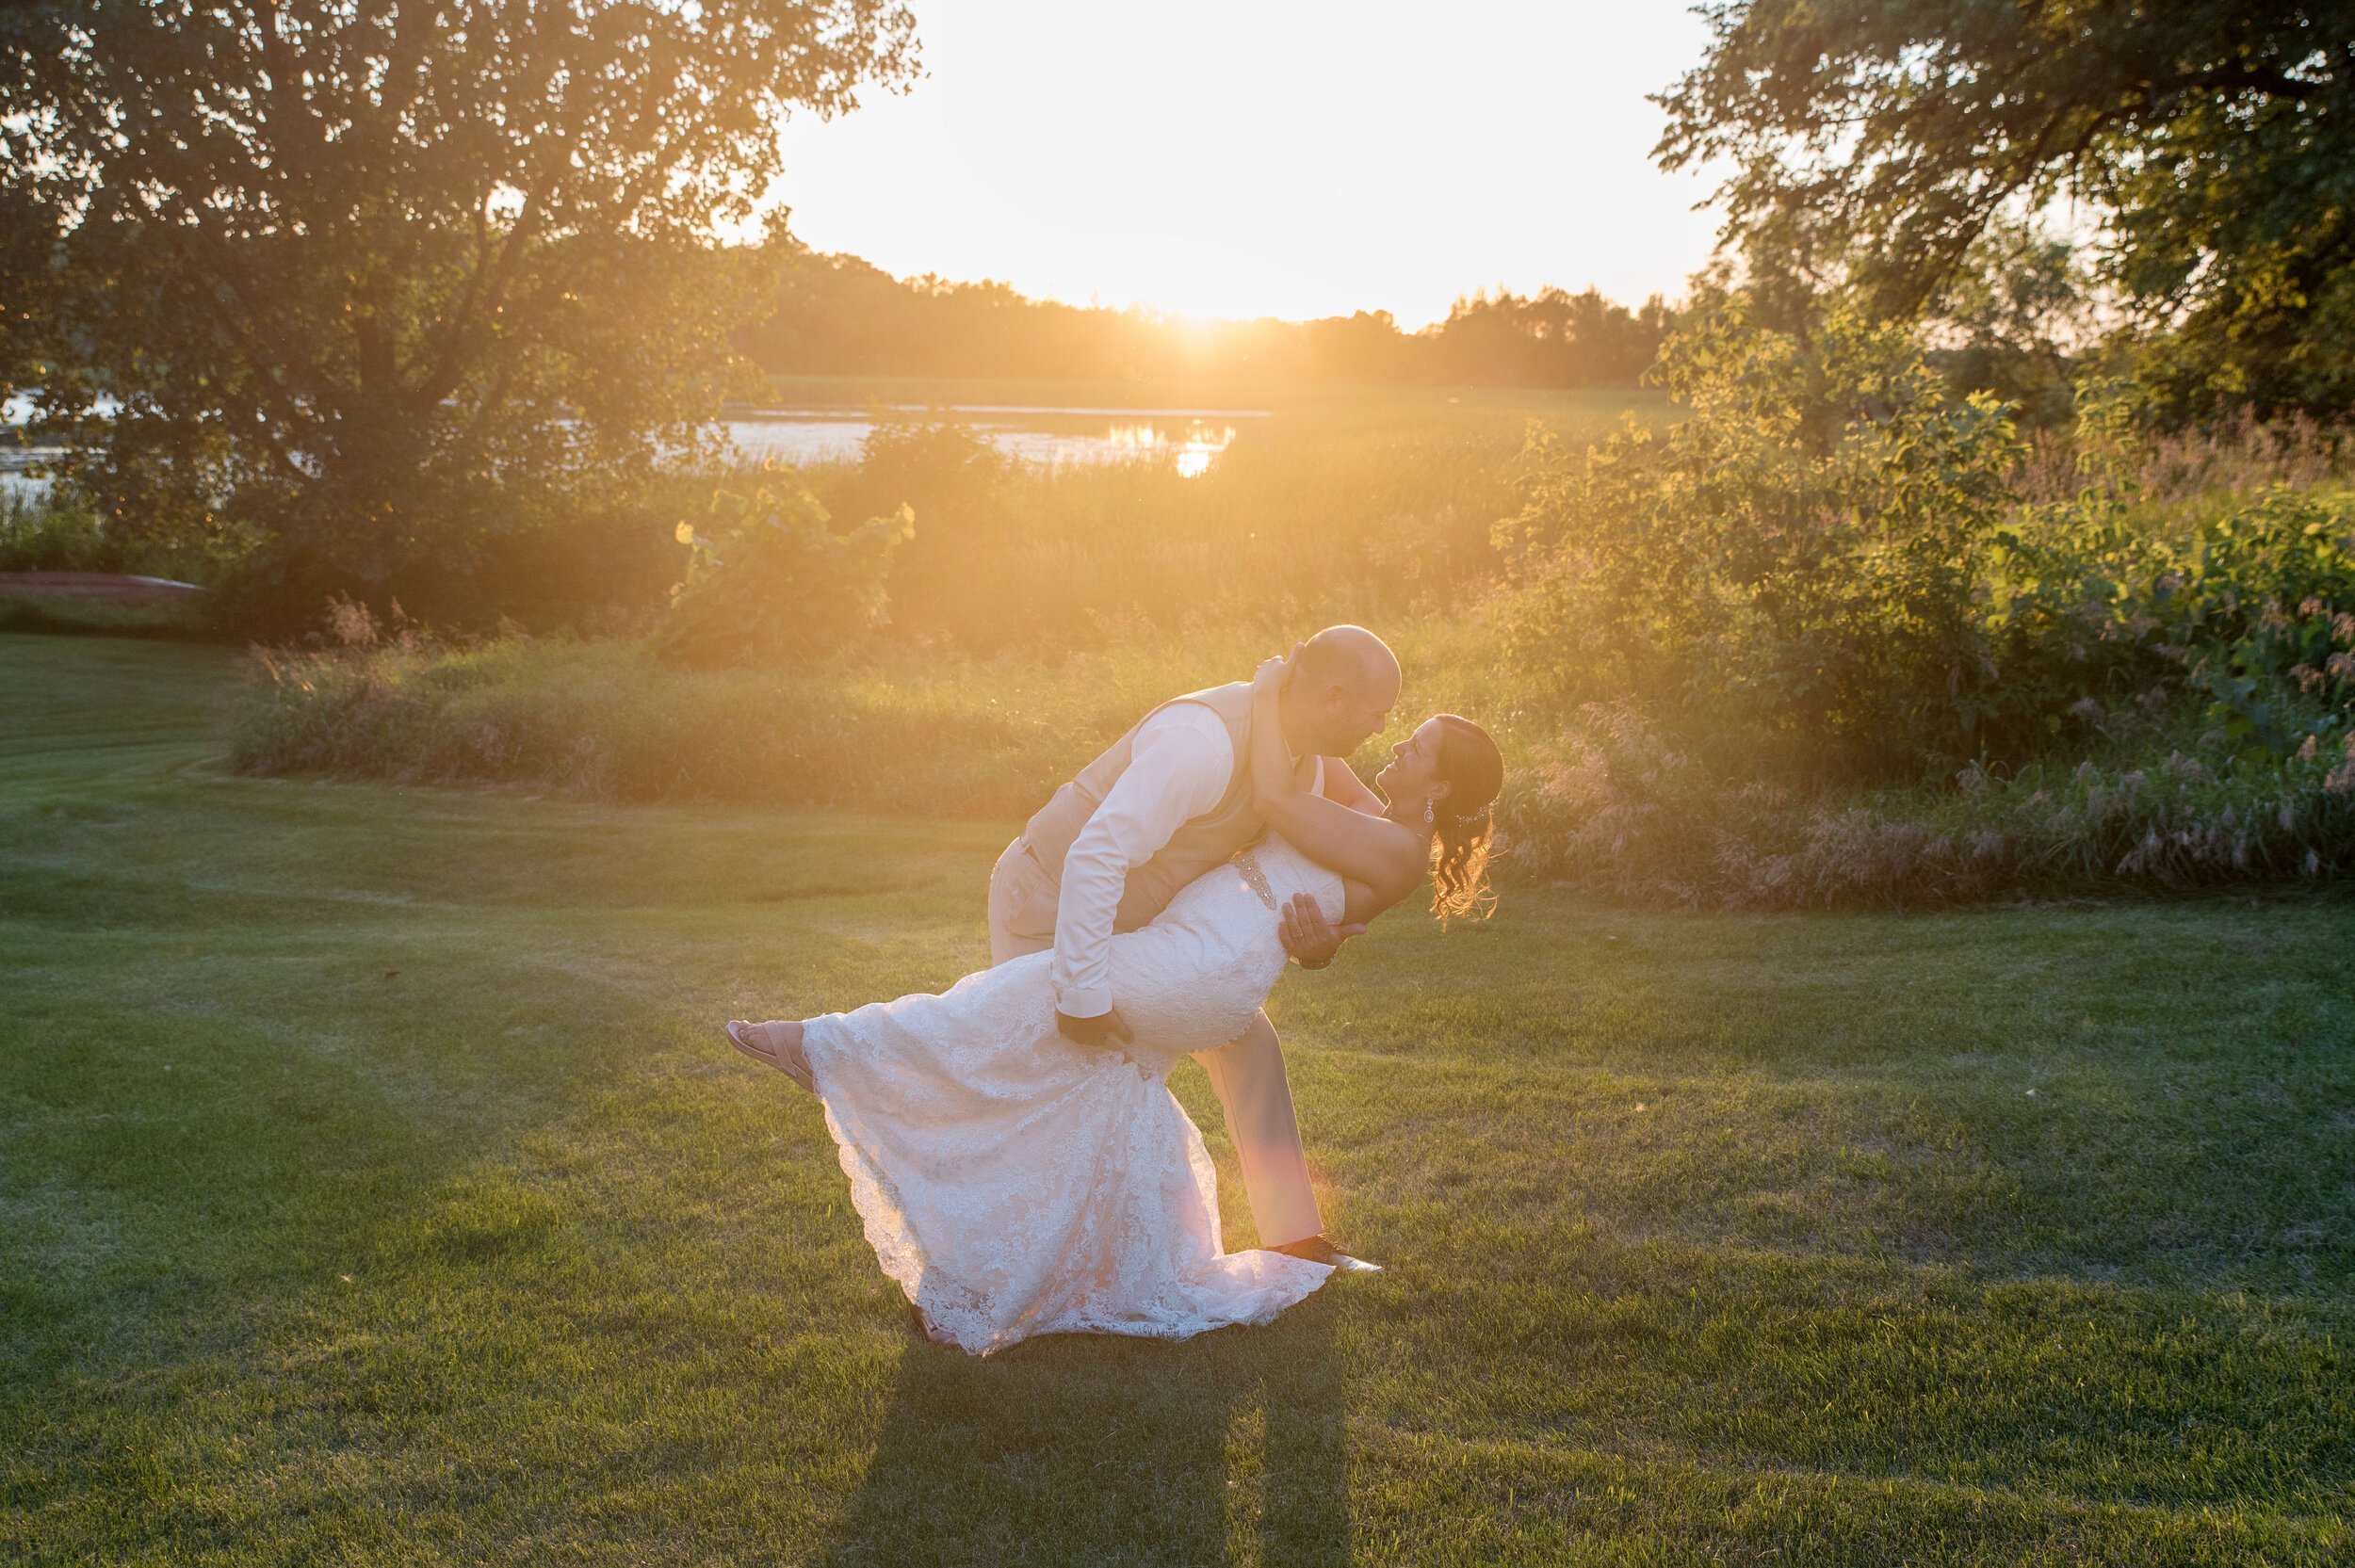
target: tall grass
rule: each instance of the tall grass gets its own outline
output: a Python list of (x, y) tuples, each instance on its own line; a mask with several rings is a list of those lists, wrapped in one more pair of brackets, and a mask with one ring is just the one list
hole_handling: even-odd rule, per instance
[[(1134, 640), (1053, 661), (897, 654), (794, 671), (680, 671), (632, 641), (514, 637), (459, 649), (402, 639), (340, 648), (257, 653), (236, 734), (235, 766), (256, 774), (311, 773), (420, 784), (482, 784), (624, 801), (733, 801), (956, 818), (1017, 819), (1140, 714), (1171, 693), (1241, 675), (1275, 645), (1240, 627), (1206, 627), (1176, 645)], [(1478, 714), (1506, 750), (1509, 781), (1500, 812), (1508, 872), (1614, 900), (1734, 907), (1941, 904), (2119, 884), (2166, 890), (2232, 882), (2319, 880), (2355, 867), (2355, 751), (2315, 749), (2269, 768), (2202, 760), (2196, 736), (2138, 736), (2074, 765), (2040, 764), (1943, 789), (1810, 790), (1713, 767), (1635, 713), (1596, 706), (1558, 719), (1530, 706), (1497, 664), (1495, 636), (1476, 619), (1416, 621), (1389, 630), (1410, 675), (1394, 724), (1356, 761), (1370, 776), (1386, 745), (1431, 710)]]
[(2355, 870), (2355, 739), (2264, 763), (2204, 758), (2194, 735), (2172, 746), (2159, 736), (2073, 764), (2043, 760), (2002, 775), (1966, 768), (1952, 787), (1800, 790), (1756, 774), (1723, 772), (1630, 709), (1595, 707), (1526, 750), (1500, 816), (1519, 871), (1611, 899), (1749, 908), (1945, 905), (2016, 896), (2128, 887), (2170, 892), (2219, 884), (2314, 881)]
[[(359, 626), (349, 645), (300, 651), (257, 650), (235, 739), (234, 765), (249, 772), (389, 778), (407, 783), (495, 783), (621, 801), (723, 800), (971, 818), (1021, 816), (1145, 710), (1178, 692), (1246, 676), (1284, 640), (1235, 624), (1199, 626), (1180, 641), (1133, 638), (1048, 661), (894, 650), (798, 669), (677, 670), (635, 640), (515, 637), (454, 648), (412, 635), (380, 639)], [(1390, 629), (1417, 678), (1398, 722), (1449, 705), (1486, 712), (1495, 698), (1460, 625), (1433, 620)]]

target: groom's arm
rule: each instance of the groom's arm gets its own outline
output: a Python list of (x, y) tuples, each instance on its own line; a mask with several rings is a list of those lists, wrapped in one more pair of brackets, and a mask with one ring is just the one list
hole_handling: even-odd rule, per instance
[(1082, 829), (1065, 856), (1059, 895), (1051, 981), (1060, 1015), (1080, 1025), (1073, 1039), (1092, 1034), (1083, 1021), (1104, 1018), (1114, 1006), (1110, 980), (1110, 942), (1129, 872), (1156, 854), (1186, 820), (1210, 812), (1225, 793), (1235, 766), (1232, 743), (1217, 715), (1200, 703), (1178, 703), (1163, 709), (1139, 729), (1129, 766)]

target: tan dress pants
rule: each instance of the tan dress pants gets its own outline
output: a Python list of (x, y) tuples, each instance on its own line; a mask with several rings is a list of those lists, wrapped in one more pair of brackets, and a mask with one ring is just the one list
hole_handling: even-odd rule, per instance
[[(1313, 1191), (1278, 1039), (1263, 1010), (1244, 1033), (1228, 1043), (1193, 1054), (1208, 1074), (1238, 1155), (1260, 1245), (1272, 1248), (1323, 1234), (1323, 1222)], [(1000, 856), (991, 875), (988, 908), (992, 964), (1053, 946), (1056, 885), (1018, 836)]]

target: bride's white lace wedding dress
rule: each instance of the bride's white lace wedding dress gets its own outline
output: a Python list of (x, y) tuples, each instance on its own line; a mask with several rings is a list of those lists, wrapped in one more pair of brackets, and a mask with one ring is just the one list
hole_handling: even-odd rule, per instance
[(979, 1354), (1048, 1332), (1100, 1332), (1180, 1339), (1220, 1326), (1264, 1323), (1318, 1288), (1328, 1267), (1270, 1251), (1224, 1252), (1212, 1166), (1199, 1133), (1164, 1083), (1179, 1058), (1242, 1033), (1287, 962), (1278, 933), (1278, 909), (1297, 892), (1311, 893), (1331, 921), (1342, 918), (1342, 880), (1273, 837), (1186, 886), (1153, 923), (1112, 941), (1113, 992), (1137, 1040), (1121, 1053), (1076, 1045), (1058, 1033), (1047, 951), (966, 977), (944, 994), (916, 994), (808, 1021), (803, 1044), (858, 1213), (885, 1270), (923, 1312), (934, 1336)]

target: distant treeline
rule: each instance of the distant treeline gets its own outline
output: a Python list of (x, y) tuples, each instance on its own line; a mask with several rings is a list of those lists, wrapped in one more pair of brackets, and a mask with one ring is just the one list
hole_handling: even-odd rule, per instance
[(740, 346), (766, 372), (789, 375), (885, 375), (1080, 380), (1247, 380), (1566, 388), (1632, 385), (1655, 358), (1674, 315), (1657, 295), (1633, 311), (1591, 289), (1576, 295), (1551, 286), (1528, 297), (1502, 290), (1458, 299), (1446, 320), (1415, 332), (1402, 331), (1388, 311), (1305, 321), (1268, 319), (1192, 324), (1149, 314), (1032, 299), (998, 282), (954, 283), (930, 275), (901, 281), (856, 256), (804, 251), (785, 270), (771, 317), (739, 333)]

